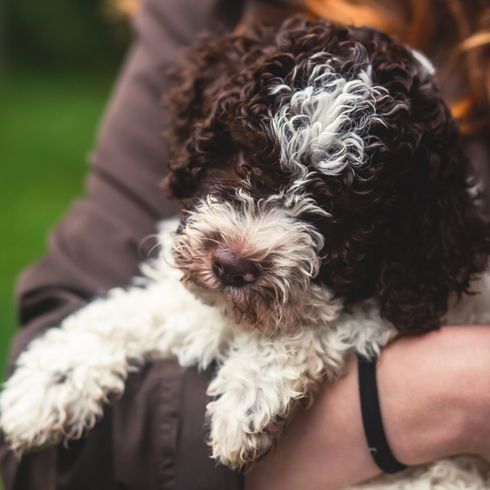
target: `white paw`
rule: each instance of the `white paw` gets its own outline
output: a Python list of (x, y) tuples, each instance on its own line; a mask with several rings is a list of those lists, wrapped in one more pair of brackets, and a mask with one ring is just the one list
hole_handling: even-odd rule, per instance
[[(15, 372), (5, 384), (0, 395), (0, 426), (6, 440), (12, 450), (20, 454), (27, 451), (68, 440), (80, 438), (86, 431), (91, 429), (102, 416), (103, 408), (110, 394), (121, 394), (124, 388), (124, 378), (130, 369), (123, 355), (99, 351), (98, 357), (94, 353), (101, 342), (97, 337), (90, 338), (92, 350), (79, 349), (78, 356), (84, 356), (86, 365), (73, 363), (75, 346), (71, 350), (57, 342), (62, 335), (62, 331), (53, 329), (46, 337), (34, 342), (20, 357)], [(105, 358), (111, 369), (102, 370), (101, 356)], [(51, 351), (60, 347), (56, 353)]]
[[(99, 386), (78, 384), (73, 372), (52, 373), (48, 379), (45, 372), (33, 373), (26, 369), (19, 369), (8, 381), (0, 397), (0, 424), (6, 440), (14, 452), (19, 453), (68, 440), (77, 439), (93, 427), (103, 414), (103, 406), (107, 401), (107, 392)], [(122, 392), (124, 382), (120, 379), (113, 379), (113, 392)], [(114, 387), (116, 383), (120, 384), (119, 388)]]
[(212, 456), (223, 464), (233, 469), (237, 470), (248, 464), (256, 461), (269, 451), (282, 431), (285, 419), (279, 417), (277, 423), (265, 416), (265, 412), (255, 407), (250, 407), (244, 411), (239, 405), (230, 410), (230, 400), (224, 395), (218, 399), (208, 404), (207, 411), (210, 422), (210, 433), (209, 442), (212, 449)]
[[(67, 401), (67, 388), (65, 375), (60, 373), (48, 380), (43, 371), (33, 372), (27, 369), (19, 369), (10, 379), (5, 386), (0, 398), (0, 422), (5, 438), (14, 452), (21, 453), (33, 448), (37, 448), (56, 443), (68, 438), (75, 438), (81, 436), (85, 428), (93, 426), (100, 413), (97, 409), (93, 414), (83, 406), (85, 401), (81, 396), (77, 397), (76, 410), (73, 397), (68, 394), (71, 403)], [(76, 420), (77, 413), (85, 418)]]

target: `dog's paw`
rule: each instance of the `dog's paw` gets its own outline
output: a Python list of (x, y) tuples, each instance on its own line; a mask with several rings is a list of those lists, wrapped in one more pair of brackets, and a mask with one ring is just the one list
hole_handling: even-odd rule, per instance
[(234, 427), (234, 430), (228, 426), (226, 432), (211, 431), (210, 440), (210, 444), (212, 451), (212, 457), (217, 460), (222, 464), (236, 470), (240, 470), (245, 466), (255, 462), (268, 452), (271, 448), (275, 439), (274, 435), (265, 431), (263, 432), (252, 432), (243, 428)]
[(227, 409), (225, 400), (219, 399), (208, 404), (207, 410), (211, 425), (209, 443), (212, 449), (212, 456), (223, 464), (237, 471), (245, 466), (255, 462), (267, 453), (282, 432), (285, 419), (278, 416), (275, 420), (267, 420), (260, 411), (251, 408), (240, 413), (239, 406), (233, 410)]
[[(85, 348), (88, 344), (91, 349), (76, 351), (76, 347), (61, 341), (67, 336), (59, 329), (53, 329), (45, 337), (36, 341), (20, 356), (14, 373), (5, 384), (0, 395), (0, 426), (5, 439), (13, 451), (20, 454), (32, 449), (36, 449), (81, 437), (86, 431), (90, 430), (102, 416), (104, 404), (108, 401), (109, 394), (115, 396), (123, 392), (125, 375), (130, 368), (122, 354), (115, 352), (120, 359), (115, 363), (116, 355), (101, 347), (105, 343), (97, 337), (85, 335)], [(78, 362), (77, 357), (84, 356), (85, 364)], [(92, 356), (87, 359), (87, 351), (91, 352)]]
[(92, 393), (88, 397), (86, 390), (77, 384), (70, 372), (54, 372), (49, 375), (41, 370), (34, 372), (26, 368), (22, 368), (17, 370), (4, 387), (0, 397), (0, 425), (5, 439), (13, 451), (20, 454), (32, 449), (37, 449), (64, 441), (79, 438), (88, 430), (93, 427), (102, 414), (102, 404), (106, 397), (101, 392), (99, 397), (94, 397)]

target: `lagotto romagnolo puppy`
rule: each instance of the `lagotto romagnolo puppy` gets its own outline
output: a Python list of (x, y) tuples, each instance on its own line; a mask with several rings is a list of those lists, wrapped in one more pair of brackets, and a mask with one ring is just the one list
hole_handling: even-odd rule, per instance
[[(421, 54), (379, 32), (365, 28), (352, 28), (294, 17), (277, 28), (261, 26), (240, 34), (207, 39), (196, 48), (181, 73), (178, 88), (172, 96), (171, 168), (164, 184), (167, 194), (184, 201), (188, 209), (177, 233), (168, 222), (160, 234), (161, 257), (143, 266), (144, 278), (137, 287), (112, 290), (33, 342), (19, 358), (15, 372), (6, 384), (0, 398), (0, 424), (13, 449), (19, 452), (81, 436), (97, 423), (109, 398), (122, 393), (127, 375), (152, 359), (174, 357), (184, 366), (196, 365), (203, 369), (216, 362), (216, 374), (210, 385), (208, 411), (212, 456), (232, 468), (241, 468), (266, 453), (283, 430), (284, 423), (301, 400), (311, 401), (318, 383), (339, 377), (349, 353), (372, 355), (398, 334), (426, 331), (448, 323), (490, 323), (490, 281), (485, 273), (490, 247), (488, 226), (480, 217), (470, 183), (469, 165), (462, 151), (456, 125), (440, 95), (431, 63)], [(490, 467), (473, 457), (460, 457), (362, 486), (366, 488), (430, 488), (458, 489), (490, 488)]]

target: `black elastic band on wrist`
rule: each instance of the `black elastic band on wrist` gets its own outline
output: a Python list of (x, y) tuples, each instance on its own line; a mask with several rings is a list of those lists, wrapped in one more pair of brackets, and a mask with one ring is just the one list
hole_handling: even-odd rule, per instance
[(378, 392), (376, 374), (376, 366), (377, 358), (367, 359), (365, 357), (358, 355), (358, 365), (359, 387), (362, 417), (364, 429), (369, 450), (377, 466), (385, 473), (389, 474), (398, 472), (406, 469), (406, 466), (399, 462), (393, 454), (389, 446), (384, 430), (381, 414)]

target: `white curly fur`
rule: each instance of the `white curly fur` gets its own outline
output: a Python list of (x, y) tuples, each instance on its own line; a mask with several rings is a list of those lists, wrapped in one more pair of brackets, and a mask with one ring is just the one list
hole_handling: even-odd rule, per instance
[[(211, 195), (200, 201), (187, 215), (186, 224), (172, 247), (175, 264), (183, 273), (183, 281), (196, 295), (220, 309), (238, 323), (245, 323), (264, 332), (295, 329), (299, 326), (306, 325), (322, 324), (339, 310), (341, 302), (324, 288), (310, 288), (310, 281), (318, 274), (320, 266), (319, 253), (324, 244), (324, 238), (313, 226), (302, 219), (303, 213), (326, 215), (312, 199), (302, 195), (298, 192), (292, 193), (287, 189), (282, 193), (257, 200), (241, 188), (236, 194), (234, 202), (223, 201)], [(258, 264), (267, 263), (256, 280), (245, 291), (235, 288), (223, 288), (213, 269), (213, 249), (218, 246), (232, 250), (243, 258), (248, 258)]]
[[(375, 101), (387, 93), (385, 88), (373, 85), (371, 75), (372, 68), (368, 65), (365, 70), (360, 70), (354, 79), (348, 80), (337, 73), (331, 65), (331, 59), (325, 62), (314, 65), (304, 84), (304, 88), (296, 89), (285, 83), (278, 84), (273, 91), (273, 95), (280, 93), (290, 93), (290, 100), (283, 105), (272, 118), (272, 128), (279, 142), (281, 150), (281, 164), (289, 170), (300, 174), (306, 172), (305, 162), (310, 162), (313, 168), (326, 175), (338, 175), (346, 166), (359, 167), (367, 162), (367, 146), (373, 143), (367, 139), (368, 125), (377, 118)], [(311, 59), (324, 56), (324, 53), (319, 53)]]
[[(341, 375), (346, 355), (356, 351), (370, 356), (395, 336), (394, 328), (380, 318), (375, 302), (370, 301), (344, 312), (329, 310), (327, 321), (322, 327), (298, 329), (294, 332), (280, 332), (267, 336), (257, 331), (244, 330), (233, 324), (216, 309), (197, 300), (180, 282), (181, 273), (169, 265), (166, 256), (173, 239), (165, 230), (160, 236), (164, 246), (159, 260), (144, 266), (145, 285), (124, 290), (118, 288), (67, 318), (58, 328), (53, 328), (32, 343), (19, 358), (15, 372), (5, 385), (0, 397), (0, 423), (8, 443), (19, 453), (50, 444), (79, 437), (90, 429), (102, 415), (104, 406), (110, 398), (122, 394), (127, 376), (146, 362), (159, 358), (176, 358), (182, 366), (196, 365), (202, 370), (215, 360), (220, 367), (207, 392), (214, 398), (207, 406), (211, 424), (210, 442), (214, 457), (233, 468), (240, 467), (269, 449), (275, 436), (268, 431), (268, 426), (288, 416), (299, 399), (313, 396), (315, 387), (323, 379), (331, 380)], [(443, 489), (450, 490), (490, 488), (489, 466), (476, 458), (460, 457), (409, 470), (399, 475), (379, 479), (355, 488), (367, 490)], [(483, 293), (467, 297), (453, 308), (447, 320), (458, 324), (461, 320), (487, 324), (490, 320), (490, 276), (486, 275), (473, 289)]]

